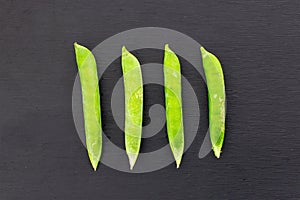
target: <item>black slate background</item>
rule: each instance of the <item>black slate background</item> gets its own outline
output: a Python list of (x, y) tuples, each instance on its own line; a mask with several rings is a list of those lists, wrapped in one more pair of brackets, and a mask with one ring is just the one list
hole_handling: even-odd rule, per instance
[[(300, 3), (296, 0), (271, 0), (185, 1), (162, 0), (156, 2), (147, 0), (135, 1), (80, 1), (76, 0), (30, 1), (0, 0), (0, 103), (1, 107), (0, 124), (0, 200), (25, 199), (73, 199), (174, 199), (300, 199), (300, 160), (299, 156), (300, 144), (300, 93), (299, 89), (300, 79)], [(218, 56), (222, 62), (226, 79), (228, 107), (225, 145), (221, 159), (217, 161), (211, 154), (202, 160), (197, 158), (207, 125), (207, 119), (202, 118), (198, 136), (184, 156), (181, 168), (177, 170), (173, 164), (161, 170), (144, 174), (131, 174), (120, 172), (102, 165), (96, 173), (92, 171), (87, 158), (86, 152), (77, 135), (72, 117), (71, 102), (72, 87), (77, 72), (72, 44), (77, 40), (91, 49), (108, 37), (124, 30), (144, 26), (154, 26), (170, 28), (185, 33), (201, 43)], [(207, 114), (205, 86), (202, 80), (193, 77), (192, 73), (185, 72), (188, 79), (199, 87), (202, 111)], [(105, 130), (114, 130), (115, 125), (109, 121), (109, 109), (104, 115)], [(147, 55), (141, 52), (139, 58), (145, 63), (149, 57), (155, 58), (158, 52)], [(114, 70), (106, 75), (108, 80), (114, 78)], [(158, 87), (156, 96), (163, 98), (163, 94)], [(156, 89), (147, 92), (149, 98)], [(102, 90), (104, 94), (108, 89), (103, 86)]]

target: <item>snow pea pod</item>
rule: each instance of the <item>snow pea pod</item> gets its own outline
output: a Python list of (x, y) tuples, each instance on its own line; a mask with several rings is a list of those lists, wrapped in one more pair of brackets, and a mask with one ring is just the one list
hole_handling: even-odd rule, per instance
[(168, 44), (165, 45), (164, 66), (164, 75), (165, 97), (166, 114), (167, 132), (170, 146), (178, 169), (181, 162), (184, 148), (184, 132), (182, 112), (181, 86), (181, 73), (180, 64), (179, 60), (174, 52), (169, 48)]
[(129, 160), (130, 168), (132, 170), (135, 164), (139, 154), (141, 141), (142, 131), (143, 109), (143, 84), (142, 75), (141, 71), (140, 64), (136, 57), (132, 54), (123, 46), (122, 51), (122, 67), (124, 82), (125, 104), (125, 146), (127, 155)]
[(225, 89), (224, 78), (222, 68), (218, 58), (211, 53), (206, 50), (202, 47), (200, 49), (202, 56), (202, 61), (206, 79), (208, 89), (209, 119), (209, 128), (211, 141), (213, 150), (216, 157), (219, 158), (221, 153), (221, 149), (223, 144), (225, 132)]
[(96, 171), (98, 164), (100, 160), (102, 149), (102, 133), (101, 114), (99, 90), (98, 82), (97, 67), (95, 59), (91, 51), (90, 52), (87, 48), (76, 43), (74, 43), (76, 58), (79, 74), (81, 86), (82, 94), (83, 109), (84, 119), (84, 124), (86, 139), (86, 144), (89, 158), (93, 168)]

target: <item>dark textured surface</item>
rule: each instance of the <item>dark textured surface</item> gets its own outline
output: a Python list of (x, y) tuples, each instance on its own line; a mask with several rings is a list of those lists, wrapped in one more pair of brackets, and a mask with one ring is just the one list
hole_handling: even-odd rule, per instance
[[(85, 199), (205, 199), (300, 199), (300, 160), (299, 156), (300, 144), (300, 92), (299, 88), (300, 80), (300, 5), (298, 0), (261, 1), (257, 0), (241, 1), (237, 0), (219, 1), (184, 1), (162, 0), (157, 3), (150, 1), (66, 1), (26, 1), (0, 0), (0, 65), (1, 69), (0, 76), (1, 111), (0, 122), (0, 200), (23, 199), (70, 199), (74, 200)], [(223, 63), (227, 86), (228, 110), (225, 146), (220, 160), (216, 160), (212, 154), (201, 160), (196, 157), (207, 126), (207, 119), (203, 119), (197, 138), (184, 156), (181, 168), (176, 170), (174, 164), (155, 172), (144, 174), (130, 174), (119, 172), (102, 165), (96, 173), (92, 171), (87, 158), (86, 152), (76, 133), (72, 118), (71, 99), (73, 82), (77, 73), (72, 44), (75, 40), (91, 48), (108, 37), (121, 31), (142, 26), (156, 26), (174, 29), (191, 36), (217, 55)], [(185, 75), (205, 93), (205, 86), (201, 80), (194, 79), (192, 73)], [(105, 130), (113, 129), (115, 125), (109, 122), (109, 114), (104, 114)], [(201, 96), (202, 108), (206, 105), (206, 96)], [(146, 55), (141, 53), (138, 59), (146, 59)], [(162, 92), (158, 90), (158, 95), (163, 96)], [(106, 77), (113, 77), (114, 73)]]

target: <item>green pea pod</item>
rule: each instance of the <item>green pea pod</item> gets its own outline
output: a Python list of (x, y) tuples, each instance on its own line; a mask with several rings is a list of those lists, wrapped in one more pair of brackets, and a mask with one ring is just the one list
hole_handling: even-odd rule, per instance
[(211, 141), (213, 150), (216, 157), (219, 158), (221, 153), (221, 149), (223, 144), (225, 132), (225, 89), (224, 78), (222, 68), (220, 63), (216, 56), (207, 51), (202, 47), (200, 49), (202, 56), (203, 67), (205, 73), (208, 90), (209, 115), (209, 128)]
[(98, 164), (100, 160), (102, 149), (102, 140), (101, 115), (99, 89), (98, 82), (97, 67), (95, 59), (91, 51), (90, 52), (87, 48), (76, 43), (74, 45), (79, 74), (81, 86), (82, 94), (83, 109), (84, 119), (84, 123), (86, 139), (86, 144), (89, 158), (94, 170), (96, 171)]
[(128, 156), (129, 160), (130, 168), (132, 170), (137, 160), (140, 149), (142, 130), (143, 106), (143, 86), (142, 75), (141, 71), (140, 64), (136, 57), (133, 55), (123, 46), (122, 51), (122, 67), (124, 82), (125, 104), (125, 144), (126, 152)]
[(184, 130), (182, 112), (181, 86), (181, 73), (180, 64), (179, 60), (174, 52), (169, 48), (168, 44), (165, 45), (164, 66), (164, 76), (165, 96), (166, 116), (167, 130), (169, 142), (172, 152), (176, 162), (177, 167), (178, 169), (181, 162), (184, 149)]

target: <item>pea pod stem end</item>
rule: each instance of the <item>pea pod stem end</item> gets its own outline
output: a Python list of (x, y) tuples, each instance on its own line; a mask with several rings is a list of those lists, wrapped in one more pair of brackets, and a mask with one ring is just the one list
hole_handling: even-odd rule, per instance
[(122, 47), (122, 53), (127, 53), (128, 51), (125, 46), (124, 44)]
[(76, 42), (74, 42), (74, 46), (75, 48), (78, 47), (78, 43)]

